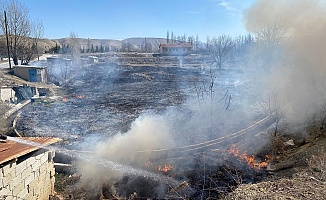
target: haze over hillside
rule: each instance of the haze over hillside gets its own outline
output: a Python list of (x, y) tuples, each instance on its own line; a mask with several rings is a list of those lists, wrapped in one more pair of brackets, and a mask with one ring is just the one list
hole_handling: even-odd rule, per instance
[[(140, 51), (145, 49), (145, 44), (147, 44), (147, 50), (151, 52), (155, 52), (159, 50), (159, 45), (162, 43), (166, 43), (166, 39), (160, 38), (140, 38), (137, 37), (133, 38), (128, 38), (123, 40), (101, 39), (96, 39), (78, 38), (78, 41), (80, 45), (81, 49), (85, 49), (90, 48), (100, 48), (101, 46), (110, 50), (120, 50), (124, 48), (128, 49), (130, 51)], [(55, 43), (56, 43), (61, 46), (64, 46), (69, 44), (69, 39), (71, 38), (61, 38), (59, 39), (48, 40), (47, 44), (53, 43), (55, 47)]]
[[(101, 47), (105, 49), (105, 51), (128, 51), (145, 52), (154, 53), (159, 51), (159, 45), (162, 44), (167, 43), (167, 40), (164, 38), (148, 38), (132, 37), (134, 38), (129, 38), (121, 40), (105, 39), (77, 38), (82, 52), (92, 48), (95, 50), (96, 48), (100, 49)], [(70, 38), (68, 37), (66, 38), (52, 39), (44, 38), (40, 39), (38, 44), (46, 53), (52, 48), (57, 46), (61, 48), (66, 47), (70, 45)], [(1, 47), (6, 47), (5, 40), (5, 36), (0, 34), (0, 41), (1, 45), (0, 49), (5, 57), (6, 49)], [(95, 51), (98, 52), (100, 51)]]

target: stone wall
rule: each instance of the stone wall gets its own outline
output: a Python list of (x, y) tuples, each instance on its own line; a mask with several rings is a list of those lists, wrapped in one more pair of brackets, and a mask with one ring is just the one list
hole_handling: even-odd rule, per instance
[(22, 156), (15, 160), (0, 165), (0, 199), (30, 199), (28, 200), (36, 199), (40, 200), (44, 199), (48, 200), (50, 195), (54, 195), (54, 190), (55, 172), (53, 160), (54, 152), (42, 149), (35, 152)]

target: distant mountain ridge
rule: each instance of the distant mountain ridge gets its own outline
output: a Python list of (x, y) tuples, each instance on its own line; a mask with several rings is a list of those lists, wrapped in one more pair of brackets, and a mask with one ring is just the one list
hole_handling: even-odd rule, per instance
[[(159, 45), (167, 43), (167, 40), (164, 38), (155, 38), (147, 37), (149, 38), (137, 37), (131, 37), (133, 38), (122, 39), (124, 40), (104, 39), (95, 39), (81, 38), (77, 38), (80, 45), (80, 48), (85, 50), (93, 47), (94, 49), (102, 47), (106, 49), (106, 51), (125, 51), (148, 52), (159, 52)], [(39, 40), (39, 46), (46, 51), (47, 51), (56, 46), (62, 47), (70, 45), (70, 38), (65, 38), (53, 39), (43, 38)], [(0, 35), (3, 41), (4, 35)], [(5, 46), (5, 43), (2, 45)]]
[[(158, 51), (160, 43), (166, 43), (166, 39), (162, 38), (145, 38), (136, 37), (132, 38), (128, 38), (123, 40), (103, 39), (94, 39), (78, 38), (78, 41), (81, 49), (93, 48), (99, 47), (97, 48), (103, 47), (108, 48), (111, 50), (120, 50), (124, 48), (128, 48), (129, 51), (145, 51), (145, 50), (149, 51), (154, 52)], [(62, 38), (58, 39), (54, 39), (51, 40), (53, 45), (53, 43), (62, 46), (66, 45), (70, 43), (70, 38)]]

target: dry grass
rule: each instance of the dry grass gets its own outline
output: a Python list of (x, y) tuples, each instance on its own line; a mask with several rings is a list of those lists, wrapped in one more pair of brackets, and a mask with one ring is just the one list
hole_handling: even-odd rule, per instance
[(308, 171), (311, 175), (314, 179), (315, 178), (320, 181), (325, 183), (326, 185), (326, 152), (322, 146), (321, 149), (318, 150), (317, 154), (313, 155), (309, 158), (307, 159), (307, 163), (309, 167)]
[(253, 184), (245, 184), (240, 186), (233, 192), (228, 195), (224, 198), (228, 200), (265, 199), (272, 200), (276, 199), (280, 200), (285, 199), (323, 199), (326, 195), (325, 184), (313, 178), (305, 173), (298, 173), (293, 176), (293, 178), (289, 179), (285, 178), (274, 181), (270, 181)]

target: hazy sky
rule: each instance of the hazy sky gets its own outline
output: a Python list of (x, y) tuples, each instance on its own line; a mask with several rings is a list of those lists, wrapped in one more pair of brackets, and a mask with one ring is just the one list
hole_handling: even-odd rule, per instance
[(217, 36), (221, 34), (237, 35), (245, 33), (242, 18), (242, 12), (252, 4), (255, 0), (92, 0), (19, 0), (29, 8), (31, 18), (36, 19), (40, 19), (44, 25), (44, 37), (52, 39), (59, 38), (68, 37), (73, 30), (78, 37), (100, 39), (124, 39), (130, 37), (160, 37), (165, 38), (167, 31), (172, 32), (176, 35), (198, 35), (201, 40), (206, 40), (207, 36)]

